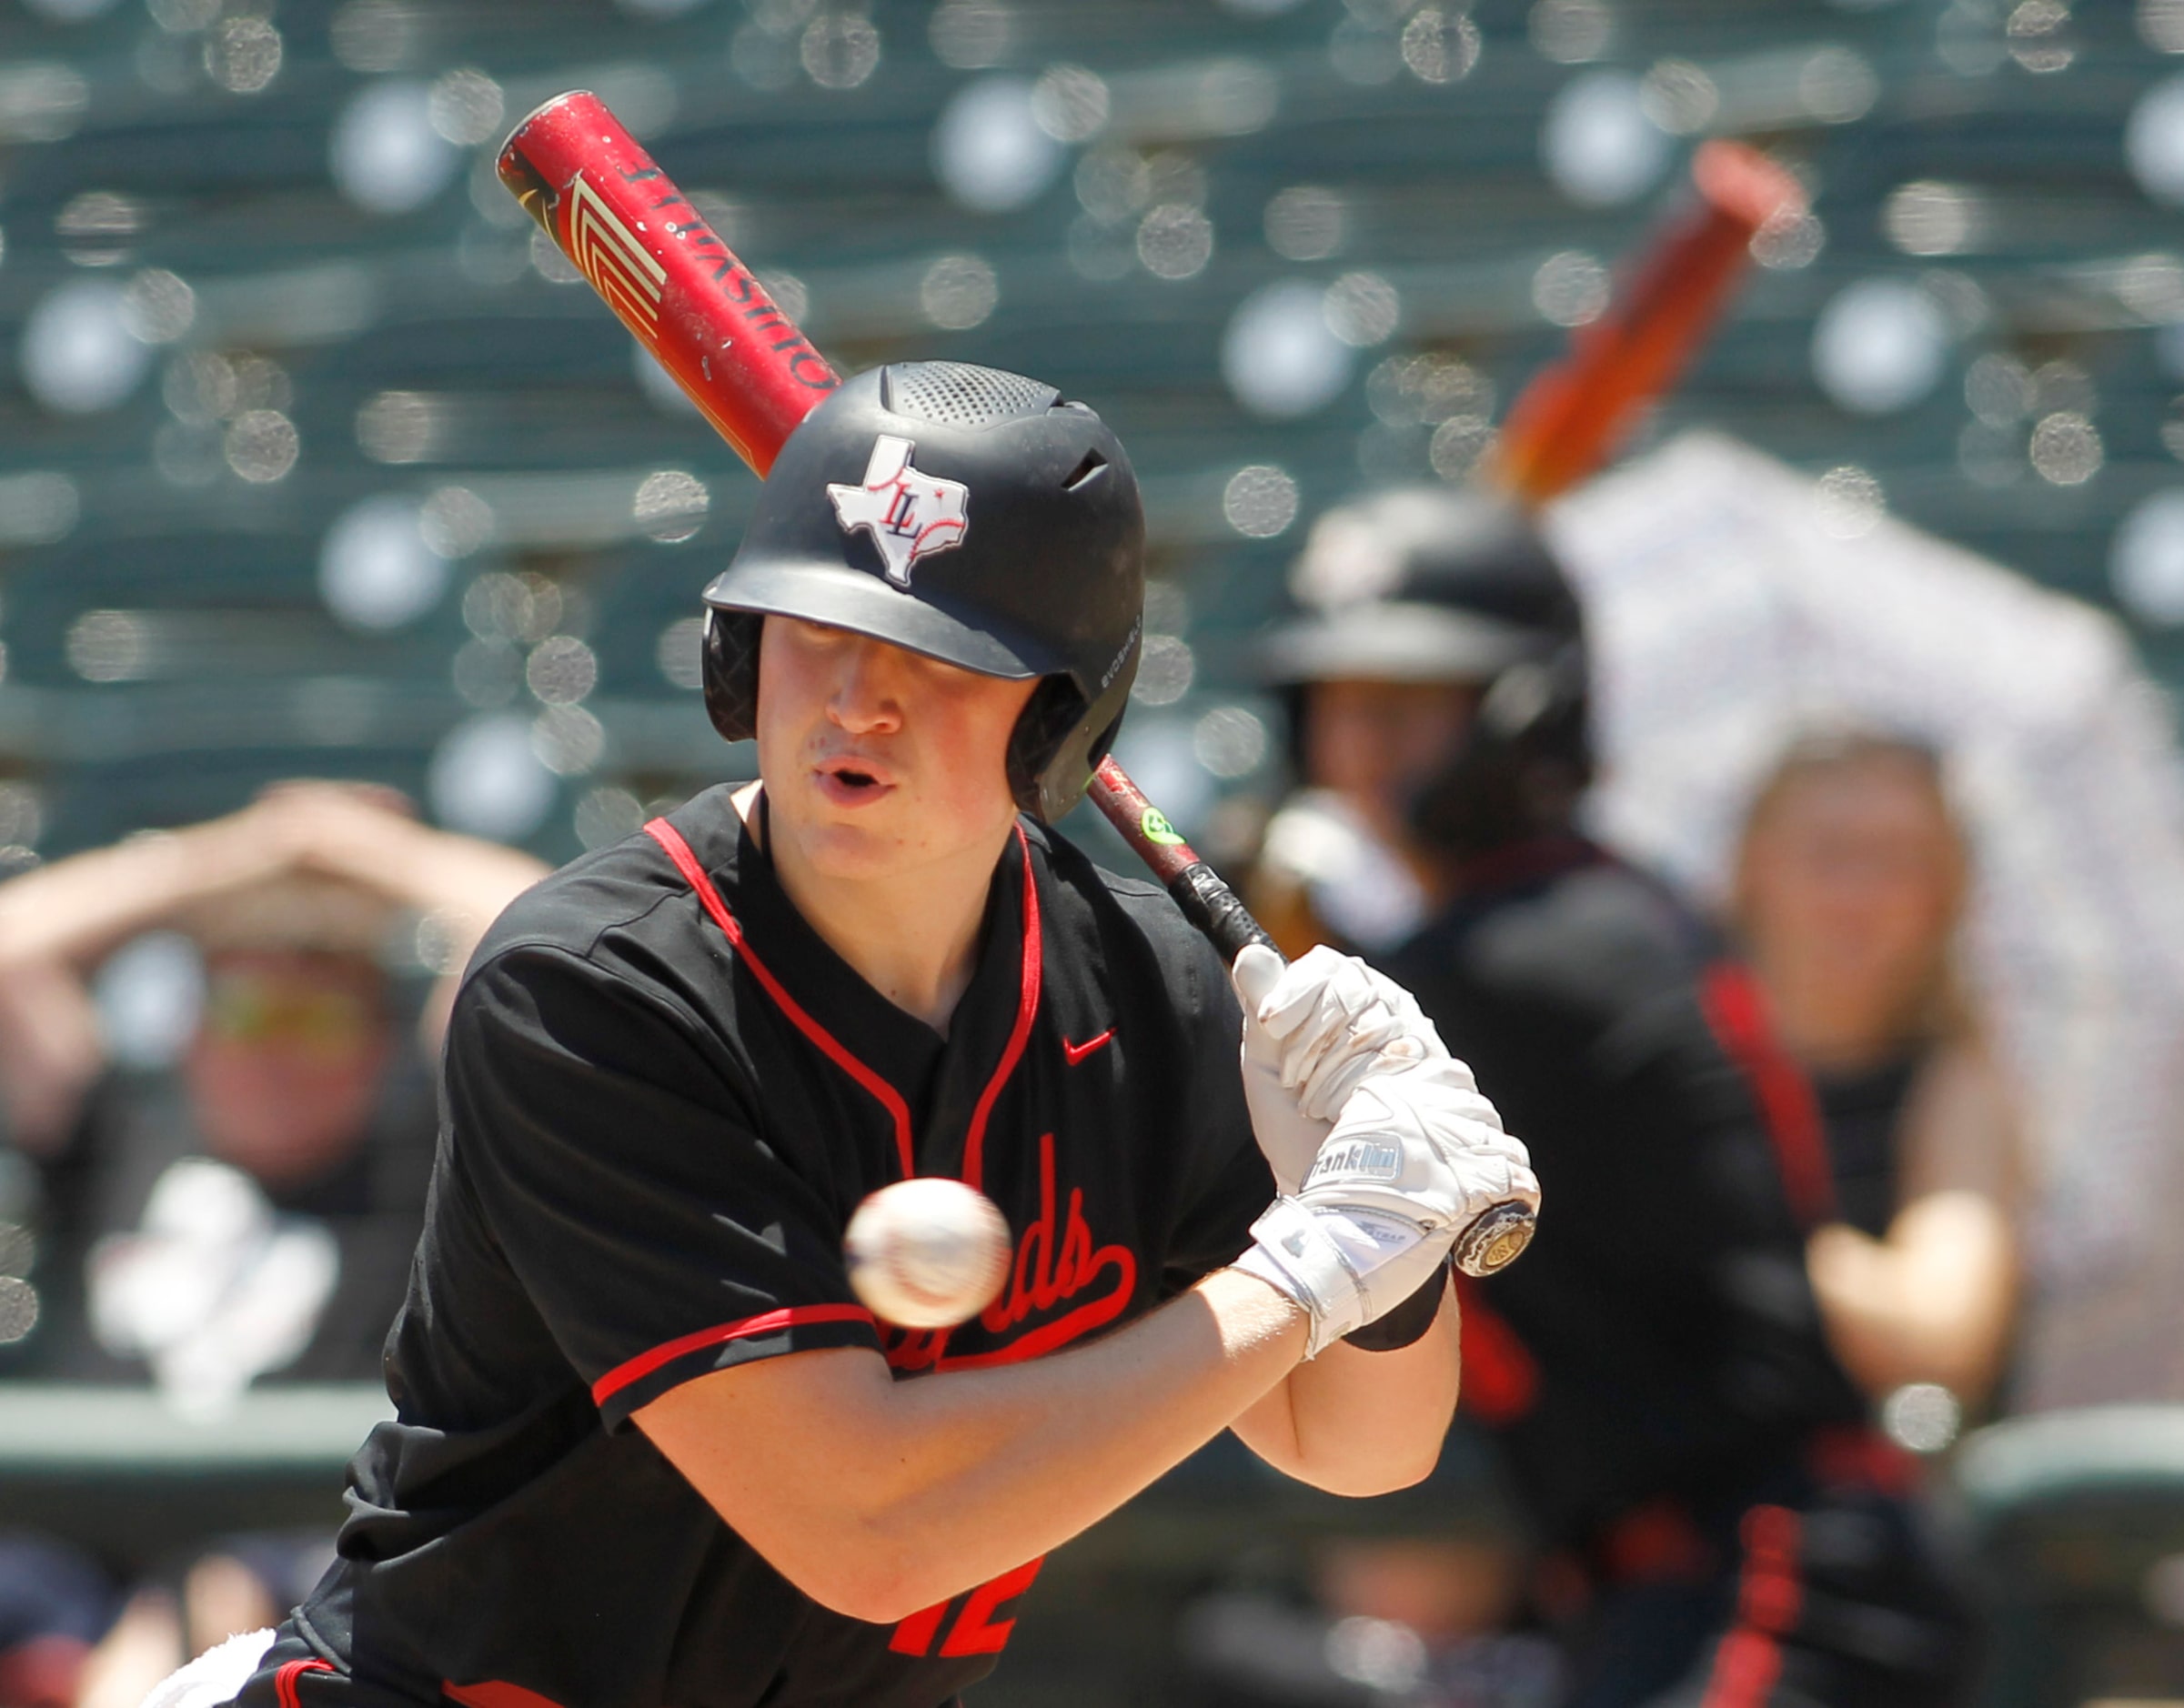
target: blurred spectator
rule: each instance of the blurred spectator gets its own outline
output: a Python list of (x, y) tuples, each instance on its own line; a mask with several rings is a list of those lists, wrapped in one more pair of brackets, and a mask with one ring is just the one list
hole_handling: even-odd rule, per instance
[(1185, 1610), (1178, 1632), (1186, 1700), (1199, 1708), (1551, 1708), (1560, 1695), (1561, 1668), (1554, 1647), (1537, 1633), (1506, 1629), (1522, 1599), (1520, 1562), (1505, 1542), (1484, 1539), (1395, 1537), (1333, 1539), (1317, 1548), (1303, 1596), (1261, 1588), (1232, 1587), (1203, 1597)]
[[(432, 1072), (454, 980), (485, 925), (544, 868), (523, 854), (425, 828), (390, 791), (322, 783), (279, 785), (232, 817), (63, 859), (0, 886), (0, 1129), (36, 1187), (26, 1213), (35, 1231), (38, 1321), (8, 1368), (48, 1380), (153, 1381), (179, 1406), (213, 1412), (255, 1380), (378, 1381), (384, 1336), (400, 1301), (421, 1215), (436, 1129)], [(268, 1624), (325, 1557), (326, 1539), (250, 1537), (176, 1569), (173, 1584), (139, 1590), (87, 1663), (84, 1701), (127, 1708), (184, 1658), (232, 1632)], [(175, 1074), (148, 1073), (111, 1060), (91, 979), (114, 952), (156, 931), (179, 933), (201, 966), (202, 997)], [(385, 951), (408, 915), (438, 979), (406, 1046)], [(42, 1621), (0, 1568), (0, 1636), (14, 1620)], [(81, 1613), (33, 1633), (83, 1641)]]
[[(429, 1075), (418, 1050), (400, 1049), (383, 952), (403, 909), (418, 914), (443, 988), (425, 1002), (418, 1044), (436, 1054), (450, 982), (485, 924), (543, 869), (524, 855), (420, 826), (390, 792), (314, 782), (277, 786), (236, 816), (58, 861), (0, 888), (0, 1074), (13, 1144), (40, 1165), (43, 1322), (16, 1368), (40, 1375), (116, 1380), (149, 1374), (182, 1402), (213, 1406), (265, 1371), (314, 1380), (377, 1378), (380, 1340), (398, 1301), (421, 1209), (434, 1123)], [(202, 1000), (176, 1077), (110, 1071), (86, 973), (119, 947), (159, 929), (182, 932), (202, 960)]]
[(1848, 1371), (1877, 1400), (1910, 1382), (1940, 1383), (1968, 1406), (1983, 1400), (2005, 1363), (2017, 1295), (2018, 1120), (2012, 1090), (1984, 1047), (1974, 1007), (1956, 975), (1955, 940), (1968, 878), (1967, 846), (1951, 812), (1937, 757), (1918, 744), (1875, 734), (1813, 736), (1791, 747), (1756, 793), (1735, 869), (1734, 920), (1778, 1035), (1811, 1079), (1831, 1167), (1825, 1219), (1807, 1240), (1808, 1271), (1836, 1351)]
[(85, 1663), (111, 1618), (113, 1589), (98, 1565), (75, 1548), (54, 1539), (25, 1532), (0, 1532), (0, 1708), (72, 1708)]
[[(1757, 781), (1798, 733), (1822, 728), (1911, 731), (1946, 756), (1950, 799), (1978, 859), (1959, 936), (1966, 971), (1976, 973), (1979, 1032), (2008, 1080), (2022, 1115), (2025, 1198), (2017, 1219), (2026, 1278), (2008, 1370), (2013, 1411), (2184, 1400), (2184, 1247), (2172, 1231), (2184, 1197), (2184, 764), (2169, 696), (2111, 611), (2052, 590), (1879, 509), (1854, 527), (1838, 527), (1829, 510), (1842, 469), (1816, 481), (1747, 444), (1695, 430), (1558, 502), (1550, 524), (1599, 626), (1601, 678), (1609, 683), (1605, 784), (1587, 806), (1595, 823), (1729, 910), (1738, 833)], [(1993, 543), (2028, 549), (2028, 536), (2005, 530)]]
[(136, 1588), (79, 1665), (71, 1708), (139, 1708), (151, 1688), (182, 1663), (238, 1633), (264, 1629), (301, 1600), (333, 1558), (333, 1537), (323, 1532), (268, 1532), (221, 1536), (199, 1552), (178, 1555)]
[[(1571, 1667), (1565, 1702), (1590, 1708), (1719, 1700), (1917, 1708), (1959, 1700), (1969, 1666), (1964, 1603), (1908, 1499), (1911, 1462), (1867, 1426), (1866, 1401), (1833, 1356), (1805, 1267), (1806, 1228), (1793, 1211), (1771, 1063), (1720, 1028), (1724, 992), (1750, 985), (1677, 898), (1580, 833), (1575, 813), (1591, 769), (1584, 620), (1560, 568), (1525, 517), (1480, 496), (1440, 490), (1384, 494), (1323, 518), (1310, 538), (1296, 579), (1309, 615), (1273, 647), (1291, 682), (1374, 676), (1370, 648), (1335, 641), (1376, 636), (1394, 681), (1418, 682), (1417, 637), (1454, 660), (1399, 741), (1411, 781), (1395, 837), (1443, 903), (1419, 933), (1384, 957), (1531, 1150), (1545, 1196), (1538, 1237), (1521, 1262), (1481, 1283), (1463, 1286), (1465, 1409), (1493, 1433), (1545, 1554), (1535, 1576), (1534, 1603), (1564, 1640)], [(1384, 1616), (1400, 1616), (1394, 1583), (1420, 1577), (1415, 1560), (1374, 1592)], [(1349, 803), (1362, 822), (1385, 812), (1365, 799)]]

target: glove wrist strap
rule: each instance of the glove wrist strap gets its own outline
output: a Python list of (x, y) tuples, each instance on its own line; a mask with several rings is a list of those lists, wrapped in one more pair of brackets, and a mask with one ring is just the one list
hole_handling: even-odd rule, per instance
[(1254, 1242), (1233, 1265), (1277, 1288), (1300, 1303), (1310, 1318), (1308, 1360), (1362, 1322), (1367, 1309), (1363, 1281), (1336, 1230), (1326, 1224), (1329, 1212), (1315, 1211), (1290, 1198), (1277, 1198), (1253, 1225)]

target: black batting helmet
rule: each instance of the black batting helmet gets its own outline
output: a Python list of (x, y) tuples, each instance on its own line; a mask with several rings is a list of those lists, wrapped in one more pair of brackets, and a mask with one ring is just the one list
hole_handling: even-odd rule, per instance
[(1052, 823), (1077, 803), (1116, 734), (1139, 662), (1143, 589), (1143, 514), (1134, 475), (1119, 442), (1092, 410), (1024, 376), (950, 361), (885, 366), (848, 381), (798, 427), (779, 454), (734, 560), (705, 590), (704, 692), (712, 723), (730, 740), (755, 735), (762, 618), (777, 613), (860, 632), (985, 675), (1040, 679), (1008, 749), (1008, 779), (1020, 808)]
[(1488, 494), (1444, 487), (1390, 489), (1329, 512), (1314, 526), (1291, 581), (1306, 615), (1269, 638), (1263, 657), (1270, 680), (1287, 688), (1340, 678), (1475, 685), (1483, 691), (1478, 712), (1438, 775), (1422, 787), (1413, 805), (1414, 827), (1426, 841), (1465, 859), (1529, 835), (1565, 827), (1592, 769), (1584, 626), (1578, 600), (1545, 539), (1522, 507)]

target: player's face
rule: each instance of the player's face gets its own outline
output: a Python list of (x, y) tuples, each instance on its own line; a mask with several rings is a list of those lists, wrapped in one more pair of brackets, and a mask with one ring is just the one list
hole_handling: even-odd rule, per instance
[(1469, 686), (1341, 678), (1313, 682), (1307, 689), (1303, 760), (1309, 782), (1344, 795), (1389, 842), (1402, 842), (1410, 798), (1446, 760), (1467, 725), (1479, 694)]
[(959, 854), (991, 861), (1014, 819), (1015, 808), (1006, 779), (1006, 750), (1011, 730), (1035, 684), (980, 675), (848, 631), (777, 616), (766, 619), (761, 638), (758, 727), (760, 761), (775, 838), (793, 838), (802, 857), (819, 872), (853, 880), (884, 877)]

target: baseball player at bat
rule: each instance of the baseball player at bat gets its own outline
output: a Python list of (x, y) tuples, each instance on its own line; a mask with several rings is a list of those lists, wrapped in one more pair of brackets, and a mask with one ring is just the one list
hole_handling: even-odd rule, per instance
[[(1130, 460), (1094, 411), (1032, 378), (957, 364), (907, 362), (862, 375), (830, 394), (782, 446), (734, 560), (706, 591), (705, 703), (721, 735), (757, 739), (760, 781), (715, 789), (548, 879), (509, 908), (479, 948), (454, 1008), (433, 1201), (387, 1362), (397, 1410), (353, 1461), (337, 1563), (279, 1630), (206, 1657), (168, 1699), (281, 1708), (455, 1702), (474, 1708), (659, 1708), (682, 1703), (937, 1708), (993, 1667), (1044, 1556), (1224, 1429), (1289, 1476), (1351, 1494), (1403, 1487), (1434, 1463), (1458, 1388), (1458, 1317), (1447, 1279), (1453, 1243), (1495, 1206), (1538, 1203), (1525, 1150), (1403, 990), (1351, 959), (1246, 953), (1233, 974), (1156, 885), (1100, 871), (1054, 829), (1113, 740), (1140, 658), (1143, 520)], [(957, 1328), (908, 1331), (874, 1320), (844, 1270), (843, 1229), (869, 1193), (926, 1174), (967, 1181), (1001, 1209), (1011, 1242), (1001, 1293)]]

